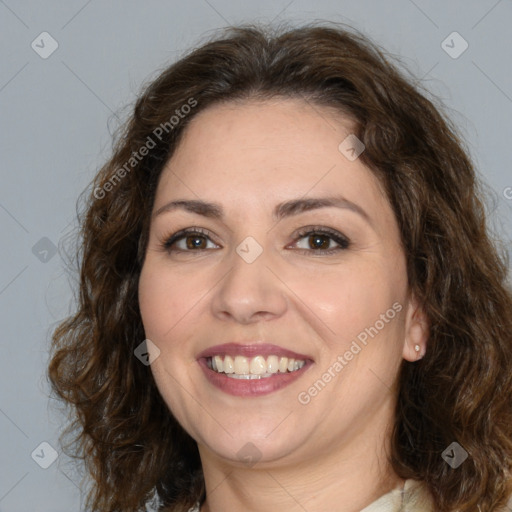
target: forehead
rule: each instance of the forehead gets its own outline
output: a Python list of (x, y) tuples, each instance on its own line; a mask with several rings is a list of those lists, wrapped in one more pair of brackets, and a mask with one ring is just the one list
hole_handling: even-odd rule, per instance
[(251, 100), (218, 104), (208, 108), (196, 115), (187, 128), (177, 149), (163, 171), (155, 202), (155, 209), (164, 201), (180, 197), (218, 201), (230, 206), (268, 205), (269, 209), (277, 202), (299, 197), (341, 194), (352, 200), (365, 204), (377, 214), (379, 209), (389, 208), (378, 179), (359, 159), (350, 161), (338, 147), (353, 131), (353, 123), (339, 112), (298, 99), (275, 99), (270, 101)]

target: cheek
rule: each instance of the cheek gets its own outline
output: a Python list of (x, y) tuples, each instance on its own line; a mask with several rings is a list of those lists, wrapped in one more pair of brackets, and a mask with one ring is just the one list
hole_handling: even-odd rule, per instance
[(352, 340), (359, 332), (372, 325), (391, 308), (393, 303), (402, 299), (403, 283), (396, 277), (400, 275), (397, 271), (392, 272), (375, 262), (355, 265), (340, 266), (335, 272), (330, 271), (314, 276), (295, 276), (295, 283), (289, 287), (312, 309), (328, 328), (328, 338), (337, 340), (336, 343)]
[(182, 359), (176, 356), (182, 353), (182, 347), (187, 339), (186, 333), (190, 326), (187, 315), (191, 310), (201, 294), (191, 286), (189, 278), (177, 275), (166, 266), (161, 264), (157, 261), (147, 258), (140, 276), (138, 292), (139, 300), (139, 306), (146, 337), (156, 344), (160, 350), (160, 354), (150, 366), (158, 388), (171, 410), (180, 411), (183, 407), (183, 400), (179, 393), (174, 392), (181, 382), (186, 382), (187, 374), (187, 366)]
[(146, 336), (150, 339), (164, 341), (171, 331), (193, 306), (194, 298), (197, 303), (198, 291), (194, 289), (193, 282), (185, 277), (181, 277), (160, 266), (149, 261), (143, 266), (139, 282), (139, 305)]

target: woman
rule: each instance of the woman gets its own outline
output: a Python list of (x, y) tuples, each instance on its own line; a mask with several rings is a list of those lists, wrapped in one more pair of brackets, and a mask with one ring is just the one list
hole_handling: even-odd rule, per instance
[(232, 510), (349, 511), (502, 511), (511, 492), (512, 420), (512, 296), (505, 287), (506, 265), (486, 233), (483, 202), (472, 165), (452, 127), (426, 97), (397, 71), (381, 51), (364, 37), (344, 29), (312, 26), (275, 34), (258, 28), (239, 28), (197, 49), (164, 71), (141, 95), (111, 158), (96, 177), (83, 219), (79, 311), (56, 330), (49, 376), (57, 394), (76, 408), (76, 452), (83, 454), (94, 483), (89, 502), (92, 510), (140, 511), (150, 501), (161, 510), (215, 512)]

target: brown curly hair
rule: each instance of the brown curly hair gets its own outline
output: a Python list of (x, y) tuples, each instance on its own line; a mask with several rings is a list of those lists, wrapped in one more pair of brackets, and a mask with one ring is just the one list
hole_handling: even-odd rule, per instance
[[(382, 182), (397, 219), (406, 256), (409, 285), (428, 315), (430, 331), (426, 355), (420, 362), (402, 362), (392, 444), (391, 464), (399, 477), (423, 480), (432, 494), (438, 511), (495, 511), (512, 492), (512, 295), (505, 285), (508, 261), (487, 232), (482, 188), (464, 146), (436, 100), (404, 74), (379, 47), (354, 30), (323, 24), (283, 30), (250, 26), (234, 28), (194, 50), (159, 74), (140, 94), (130, 118), (117, 135), (113, 155), (95, 177), (82, 212), (79, 255), (80, 283), (77, 312), (54, 331), (49, 376), (55, 394), (73, 407), (74, 421), (70, 427), (74, 453), (83, 458), (93, 483), (87, 501), (92, 510), (129, 512), (142, 510), (151, 500), (166, 511), (185, 511), (205, 495), (203, 476), (196, 443), (177, 423), (158, 392), (150, 369), (133, 356), (135, 347), (145, 338), (138, 303), (138, 281), (146, 249), (150, 215), (160, 173), (176, 148), (187, 125), (196, 114), (214, 104), (238, 99), (284, 97), (302, 98), (310, 104), (333, 107), (356, 122), (356, 136), (367, 146), (360, 158)], [(469, 457), (456, 471), (446, 465), (440, 453), (455, 440), (469, 453)]]

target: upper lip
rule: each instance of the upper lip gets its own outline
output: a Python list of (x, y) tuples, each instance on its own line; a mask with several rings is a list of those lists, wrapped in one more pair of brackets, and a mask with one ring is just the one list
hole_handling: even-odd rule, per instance
[(257, 342), (246, 342), (242, 343), (228, 343), (212, 346), (201, 352), (197, 357), (200, 358), (205, 358), (212, 357), (217, 355), (222, 356), (228, 355), (233, 357), (237, 355), (243, 356), (251, 358), (259, 355), (263, 356), (276, 355), (276, 356), (292, 358), (298, 360), (312, 360), (309, 356), (295, 352), (273, 344)]

